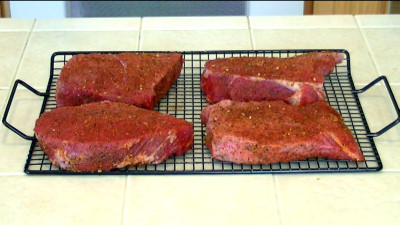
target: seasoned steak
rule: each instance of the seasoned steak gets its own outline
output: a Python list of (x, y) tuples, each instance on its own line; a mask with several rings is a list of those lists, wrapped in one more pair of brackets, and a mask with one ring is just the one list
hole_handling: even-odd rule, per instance
[(121, 102), (148, 109), (152, 109), (158, 103), (160, 99), (166, 95), (170, 88), (177, 80), (181, 72), (183, 61), (182, 54), (178, 53), (131, 53), (109, 54), (92, 53), (90, 54), (79, 54), (72, 57), (63, 67), (57, 82), (56, 91), (56, 102), (58, 107), (67, 106), (75, 106), (87, 103), (105, 100)]
[(288, 162), (294, 160), (303, 160), (318, 157), (339, 160), (364, 161), (363, 155), (350, 131), (344, 123), (342, 117), (324, 101), (320, 101), (300, 107), (287, 104), (282, 101), (244, 102), (236, 102), (229, 100), (224, 100), (216, 104), (206, 107), (201, 114), (202, 123), (206, 125), (207, 134), (204, 140), (214, 159), (242, 164), (268, 164), (280, 162)]
[(237, 101), (246, 101), (282, 100), (293, 105), (303, 105), (314, 102), (325, 98), (323, 87), (324, 77), (330, 74), (336, 65), (342, 62), (344, 54), (332, 52), (314, 52), (289, 58), (246, 57), (236, 57), (211, 60), (206, 62), (204, 71), (201, 78), (201, 89), (206, 95), (206, 100), (210, 103), (214, 103), (226, 99)]
[(37, 121), (34, 130), (35, 135), (41, 147), (50, 159), (52, 163), (64, 169), (74, 171), (105, 171), (128, 166), (138, 165), (157, 164), (162, 162), (174, 155), (181, 155), (191, 148), (193, 144), (193, 128), (192, 124), (182, 119), (178, 119), (172, 116), (122, 103), (105, 101), (70, 107), (62, 107), (43, 113)]

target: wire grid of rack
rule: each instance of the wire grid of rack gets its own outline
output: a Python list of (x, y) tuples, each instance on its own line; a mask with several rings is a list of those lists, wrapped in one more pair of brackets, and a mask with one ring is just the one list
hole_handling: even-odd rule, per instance
[[(203, 71), (204, 64), (207, 60), (230, 57), (273, 57), (284, 58), (316, 51), (327, 51), (328, 49), (316, 49), (312, 50), (268, 50), (228, 51), (203, 51), (181, 52), (184, 57), (184, 63), (182, 71), (177, 83), (172, 86), (169, 92), (154, 109), (160, 112), (169, 114), (193, 123), (194, 129), (194, 147), (183, 155), (170, 158), (165, 162), (157, 165), (135, 166), (108, 171), (90, 173), (86, 172), (77, 173), (63, 170), (53, 165), (39, 146), (36, 140), (32, 141), (25, 167), (25, 172), (29, 174), (97, 174), (101, 175), (146, 174), (250, 174), (328, 172), (359, 172), (378, 171), (382, 169), (382, 164), (373, 139), (367, 136), (370, 131), (359, 100), (355, 90), (350, 71), (350, 55), (346, 50), (336, 49), (329, 49), (329, 51), (340, 52), (345, 55), (343, 62), (335, 67), (331, 75), (326, 77), (324, 87), (327, 102), (340, 113), (344, 119), (345, 123), (350, 129), (361, 149), (365, 158), (365, 162), (352, 162), (344, 160), (331, 160), (323, 158), (315, 158), (299, 161), (293, 161), (286, 163), (278, 163), (267, 165), (243, 165), (220, 161), (212, 159), (210, 153), (203, 140), (205, 133), (205, 127), (201, 124), (200, 115), (201, 110), (208, 105), (200, 88), (200, 78)], [(92, 52), (55, 52), (51, 59), (50, 77), (41, 112), (48, 111), (56, 107), (55, 98), (56, 83), (62, 68), (73, 55), (90, 53)], [(118, 52), (101, 52), (105, 53), (120, 53)]]

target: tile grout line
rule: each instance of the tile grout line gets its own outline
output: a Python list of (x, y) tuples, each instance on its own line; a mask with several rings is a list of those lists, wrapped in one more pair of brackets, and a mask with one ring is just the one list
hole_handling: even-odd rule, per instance
[(37, 30), (33, 32), (40, 33), (57, 32), (117, 32), (119, 31), (124, 32), (135, 31), (138, 29), (127, 29), (123, 30), (119, 29), (108, 29), (110, 30), (102, 29), (96, 29), (92, 30), (86, 29), (78, 30), (80, 29), (59, 29), (61, 30), (54, 29), (51, 29), (47, 30)]
[[(26, 51), (27, 46), (30, 40), (33, 29), (36, 23), (37, 19), (34, 19), (34, 22), (31, 27), (27, 38), (20, 57), (14, 74), (12, 78), (11, 83), (8, 89), (7, 97), (9, 98), (10, 94), (11, 94), (12, 88), (14, 84), (17, 77), (18, 72), (19, 72), (22, 60), (24, 58)], [(6, 107), (8, 101), (6, 98), (6, 100), (1, 106), (2, 113), (3, 113)], [(5, 88), (4, 90), (6, 90)]]
[(181, 28), (174, 28), (176, 29), (168, 28), (157, 28), (159, 29), (153, 28), (147, 28), (144, 30), (149, 31), (213, 31), (230, 30), (245, 30), (249, 28), (243, 29), (245, 28), (237, 28), (227, 27), (229, 28), (221, 27), (223, 28), (218, 27), (216, 28), (199, 28), (195, 29)]
[(143, 17), (140, 18), (139, 32), (138, 43), (137, 47), (137, 51), (139, 51), (141, 49), (142, 39), (143, 25), (142, 26), (143, 21)]
[(250, 36), (251, 49), (254, 50), (255, 50), (254, 47), (254, 40), (252, 39), (254, 39), (253, 35), (254, 37), (253, 32), (251, 26), (250, 19), (248, 15), (247, 18), (248, 28)]
[(281, 212), (281, 204), (279, 204), (279, 199), (277, 183), (277, 178), (276, 176), (278, 175), (273, 174), (272, 177), (273, 175), (274, 192), (275, 197), (276, 211), (278, 215), (279, 224), (282, 225), (283, 225), (283, 220)]
[(128, 177), (126, 174), (125, 176), (124, 189), (123, 191), (124, 195), (122, 201), (121, 218), (121, 223), (119, 224), (123, 225), (125, 224), (126, 218), (125, 219), (126, 215), (125, 211), (126, 206), (127, 192), (128, 181)]
[[(380, 69), (376, 61), (371, 47), (361, 26), (357, 18), (354, 16), (355, 21), (358, 29), (367, 48), (369, 57), (370, 57), (378, 74), (373, 77), (377, 77), (383, 75), (384, 75)], [(389, 99), (390, 97), (388, 92), (384, 90), (385, 92), (385, 96)], [(381, 89), (385, 87), (380, 81), (379, 87), (380, 86)], [(391, 83), (390, 85), (392, 85)]]
[[(17, 68), (13, 77), (13, 81), (15, 82), (15, 80), (17, 77), (18, 71), (19, 73), (21, 63), (23, 58), (24, 58), (28, 44), (30, 41), (31, 35), (32, 33), (37, 20), (35, 19), (33, 24), (31, 28), (26, 41), (23, 49), (19, 61), (17, 65)], [(14, 84), (11, 84), (10, 88), (11, 90), (11, 86)]]
[(274, 27), (258, 28), (254, 28), (254, 30), (264, 31), (266, 30), (270, 31), (268, 30), (303, 30), (316, 29), (314, 30), (323, 29), (354, 29), (358, 28), (357, 26), (355, 27), (350, 26), (346, 27), (347, 26), (329, 27), (317, 27), (319, 26), (312, 27), (314, 26), (307, 27), (303, 27), (299, 26), (297, 27)]
[(1, 172), (0, 175), (0, 177), (7, 176), (26, 176), (28, 175), (23, 172)]
[(358, 30), (359, 31), (366, 46), (368, 51), (368, 54), (370, 57), (379, 76), (381, 73), (381, 72), (375, 60), (375, 58), (373, 54), (372, 50), (366, 38), (365, 33), (364, 33), (358, 20), (354, 15), (353, 17), (356, 23)]

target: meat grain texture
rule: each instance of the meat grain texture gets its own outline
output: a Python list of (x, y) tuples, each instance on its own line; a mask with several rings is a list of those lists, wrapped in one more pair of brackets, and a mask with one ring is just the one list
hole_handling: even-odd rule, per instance
[(302, 160), (319, 157), (336, 160), (364, 161), (363, 155), (351, 132), (344, 123), (341, 115), (324, 101), (320, 101), (300, 107), (292, 106), (281, 101), (245, 102), (236, 102), (228, 100), (224, 100), (216, 104), (206, 107), (201, 114), (202, 123), (206, 125), (207, 134), (204, 140), (214, 159), (242, 164), (268, 164), (280, 162), (288, 162), (294, 160)]
[(58, 107), (69, 106), (75, 106), (87, 103), (107, 100), (125, 103), (148, 109), (153, 109), (160, 99), (166, 95), (171, 87), (177, 80), (180, 75), (183, 63), (183, 58), (181, 53), (130, 53), (110, 54), (92, 53), (90, 54), (79, 54), (72, 57), (63, 67), (57, 82), (56, 91), (56, 102)]
[(149, 164), (159, 164), (174, 155), (181, 155), (191, 148), (193, 144), (193, 127), (190, 123), (172, 116), (122, 103), (104, 101), (72, 107), (61, 107), (42, 114), (35, 124), (34, 132), (40, 146), (48, 156), (52, 163), (64, 169), (79, 172), (107, 171), (117, 168), (136, 165), (141, 166)]
[(288, 58), (248, 57), (237, 57), (218, 59), (207, 61), (201, 79), (201, 89), (206, 95), (206, 100), (212, 104), (225, 99), (237, 101), (261, 101), (282, 100), (293, 105), (303, 105), (315, 102), (325, 98), (325, 94), (323, 89), (324, 77), (330, 74), (334, 68), (336, 64), (341, 63), (344, 57), (342, 53), (330, 52), (314, 52)]

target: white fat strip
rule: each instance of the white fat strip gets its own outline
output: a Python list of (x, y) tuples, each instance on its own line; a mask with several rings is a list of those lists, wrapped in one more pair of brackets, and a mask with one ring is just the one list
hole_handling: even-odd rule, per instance
[[(157, 161), (158, 162), (154, 162), (156, 154), (163, 149), (168, 140), (171, 144), (175, 141), (177, 137), (176, 132), (175, 130), (168, 131), (168, 135), (153, 152), (151, 155), (146, 155), (143, 151), (139, 154), (134, 156), (134, 157), (128, 154), (124, 159), (122, 162), (118, 163), (117, 167), (120, 168), (124, 167), (133, 163), (140, 163), (138, 162), (145, 163), (149, 162), (154, 163), (160, 163)], [(133, 143), (127, 142), (126, 145), (132, 145), (128, 147), (130, 147), (134, 144), (138, 143), (140, 141), (135, 141), (135, 143)], [(151, 139), (146, 142), (151, 143), (152, 143), (154, 139)], [(165, 159), (161, 158), (162, 162)]]
[(128, 85), (126, 80), (126, 76), (125, 76), (127, 73), (127, 69), (126, 71), (127, 65), (123, 60), (118, 58), (117, 55), (113, 55), (113, 59), (114, 58), (119, 62), (122, 67), (124, 72), (124, 76), (122, 76), (123, 80), (123, 83), (126, 85)]
[(125, 62), (117, 57), (117, 55), (113, 55), (113, 59), (114, 57), (121, 65), (124, 70), (125, 74), (126, 72), (126, 68), (127, 66)]
[(177, 136), (176, 135), (176, 131), (174, 130), (170, 130), (168, 133), (168, 135), (153, 152), (149, 157), (148, 155), (149, 160), (150, 158), (152, 162), (153, 161), (158, 152), (163, 149), (166, 143), (166, 141), (170, 141), (168, 142), (172, 143), (176, 140)]
[[(323, 84), (314, 83), (308, 82), (294, 81), (290, 81), (282, 79), (266, 79), (262, 77), (255, 76), (251, 76), (246, 79), (250, 79), (251, 81), (260, 82), (267, 81), (267, 80), (279, 83), (280, 85), (284, 86), (293, 91), (297, 91), (298, 90), (304, 85), (308, 85), (312, 87), (317, 90), (322, 90), (323, 86)], [(233, 77), (228, 85), (229, 88), (233, 82), (237, 79), (241, 78), (246, 78), (246, 77), (238, 75), (232, 75), (232, 74), (229, 76)], [(204, 78), (208, 78), (210, 73), (206, 70), (203, 75)]]
[[(252, 81), (259, 82), (268, 81), (272, 81), (278, 83), (283, 86), (284, 86), (293, 91), (297, 91), (298, 90), (304, 85), (308, 85), (314, 88), (315, 89), (322, 89), (323, 85), (323, 84), (314, 83), (308, 82), (295, 81), (291, 81), (280, 79), (267, 79), (260, 77), (259, 77), (252, 76), (248, 78)], [(233, 77), (235, 77), (231, 80), (231, 84), (235, 79), (242, 78), (243, 78), (243, 76), (234, 75)]]
[(205, 70), (203, 74), (204, 79), (205, 78), (208, 78), (209, 74), (208, 70)]
[(177, 136), (176, 135), (176, 131), (174, 130), (172, 130), (168, 132), (168, 135), (166, 139), (168, 139), (171, 144), (176, 140)]
[(54, 158), (55, 159), (51, 160), (53, 164), (60, 164), (58, 165), (62, 168), (65, 168), (69, 166), (69, 158), (65, 155), (67, 154), (66, 150), (65, 150), (61, 148), (57, 148), (55, 151)]

